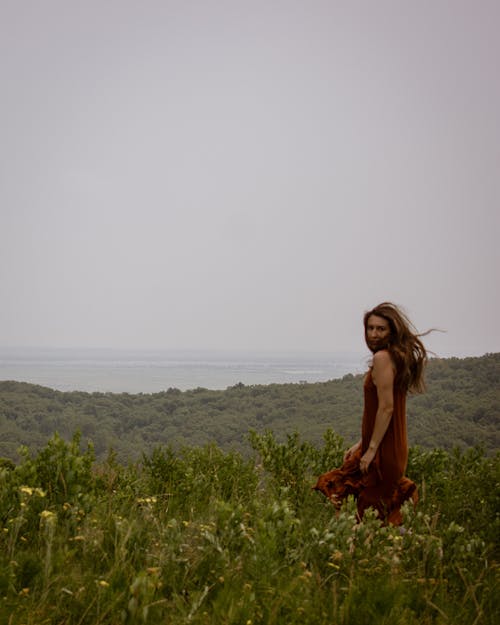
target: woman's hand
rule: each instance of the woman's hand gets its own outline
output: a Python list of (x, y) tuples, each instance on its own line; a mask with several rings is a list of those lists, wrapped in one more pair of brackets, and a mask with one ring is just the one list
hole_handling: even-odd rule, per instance
[(361, 440), (360, 440), (345, 452), (343, 459), (344, 462), (353, 454), (360, 448), (361, 444)]
[(376, 454), (376, 450), (369, 447), (363, 455), (360, 460), (360, 469), (362, 473), (367, 473), (370, 465), (374, 458)]

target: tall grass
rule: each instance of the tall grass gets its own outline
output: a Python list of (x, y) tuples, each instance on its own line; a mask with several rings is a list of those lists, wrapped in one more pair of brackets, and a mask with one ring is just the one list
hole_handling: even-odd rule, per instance
[(421, 500), (416, 509), (406, 506), (404, 530), (384, 526), (369, 512), (361, 524), (356, 523), (354, 502), (349, 500), (337, 517), (329, 503), (311, 488), (315, 475), (339, 463), (344, 442), (332, 432), (327, 432), (321, 450), (301, 441), (295, 434), (280, 444), (270, 432), (250, 435), (255, 457), (246, 459), (211, 446), (174, 451), (160, 447), (133, 466), (119, 465), (111, 454), (104, 464), (95, 463), (92, 448), (81, 450), (78, 436), (68, 444), (57, 436), (34, 458), (25, 451), (20, 465), (0, 467), (0, 622), (12, 625), (71, 624), (269, 624), (416, 624), (493, 625), (499, 613), (499, 457), (487, 457), (479, 450), (452, 453), (412, 449), (408, 474), (419, 482)]

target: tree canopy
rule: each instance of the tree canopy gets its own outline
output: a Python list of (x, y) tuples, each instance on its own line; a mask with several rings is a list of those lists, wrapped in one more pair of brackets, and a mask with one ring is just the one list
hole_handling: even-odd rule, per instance
[[(177, 448), (215, 443), (223, 449), (246, 453), (250, 449), (248, 433), (272, 431), (280, 441), (295, 431), (313, 444), (319, 444), (326, 430), (332, 428), (349, 443), (359, 437), (362, 408), (363, 376), (348, 374), (342, 378), (320, 383), (253, 385), (238, 384), (221, 391), (198, 388), (183, 392), (174, 388), (150, 394), (63, 392), (32, 384), (8, 381), (0, 382), (0, 456), (17, 461), (19, 445), (25, 445), (34, 450), (41, 449), (55, 432), (68, 441), (76, 431), (81, 432), (83, 442), (92, 441), (97, 458), (104, 457), (112, 448), (121, 461), (135, 460), (144, 452), (148, 453), (158, 445), (168, 445)], [(427, 393), (410, 397), (407, 405), (409, 442), (427, 449), (482, 446), (488, 453), (500, 449), (499, 406), (500, 353), (471, 358), (431, 359), (427, 371)]]

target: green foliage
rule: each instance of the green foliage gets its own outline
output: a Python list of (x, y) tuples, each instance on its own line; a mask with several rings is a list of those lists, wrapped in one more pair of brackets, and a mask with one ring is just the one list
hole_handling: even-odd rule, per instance
[(486, 456), (480, 447), (462, 451), (457, 448), (450, 453), (441, 450), (425, 451), (419, 448), (412, 448), (410, 452), (408, 472), (420, 486), (420, 495), (430, 509), (439, 515), (442, 522), (457, 523), (466, 528), (468, 532), (481, 534), (488, 543), (493, 543), (500, 534), (500, 452), (493, 456)]
[(253, 450), (258, 453), (262, 467), (272, 479), (271, 484), (277, 492), (284, 488), (293, 495), (294, 505), (301, 506), (309, 493), (314, 476), (325, 472), (330, 468), (341, 464), (345, 449), (343, 439), (329, 428), (324, 435), (324, 443), (323, 448), (319, 450), (309, 442), (301, 440), (298, 432), (288, 435), (285, 443), (279, 443), (274, 435), (270, 430), (261, 435), (254, 431), (250, 432), (250, 440)]
[[(312, 445), (321, 445), (325, 430), (332, 428), (347, 441), (353, 442), (358, 439), (362, 412), (362, 376), (348, 375), (341, 379), (315, 384), (273, 384), (266, 386), (247, 386), (240, 384), (223, 391), (213, 391), (201, 388), (184, 392), (175, 389), (153, 394), (129, 394), (61, 392), (25, 383), (0, 382), (0, 455), (15, 461), (19, 460), (18, 449), (21, 444), (33, 450), (41, 450), (56, 430), (65, 441), (77, 430), (82, 433), (82, 440), (93, 442), (96, 457), (103, 460), (112, 448), (121, 463), (135, 462), (145, 454), (149, 456), (157, 446), (168, 447), (175, 451), (188, 447), (201, 447), (214, 443), (226, 451), (233, 450), (249, 456), (251, 448), (246, 436), (249, 429), (261, 434), (271, 430), (282, 443), (291, 432), (297, 432)], [(500, 354), (489, 354), (479, 358), (431, 359), (427, 372), (428, 388), (426, 394), (409, 398), (408, 406), (408, 427), (410, 443), (426, 449), (440, 448), (450, 450), (455, 446), (464, 449), (480, 445), (490, 454), (500, 449), (499, 404)]]
[(327, 500), (311, 490), (315, 475), (339, 463), (343, 452), (342, 438), (327, 430), (322, 447), (316, 447), (295, 433), (281, 441), (271, 432), (249, 434), (255, 457), (245, 458), (237, 452), (224, 452), (214, 444), (177, 450), (161, 445), (135, 465), (122, 466), (113, 454), (100, 464), (92, 460), (92, 450), (81, 451), (78, 435), (68, 444), (55, 435), (35, 457), (24, 454), (16, 467), (0, 467), (0, 621), (12, 625), (48, 623), (117, 625), (143, 623), (252, 625), (317, 623), (322, 625), (359, 623), (493, 625), (500, 609), (498, 533), (500, 456), (487, 455), (480, 449), (458, 451), (411, 449), (408, 473), (418, 482), (421, 498), (416, 508), (404, 506), (405, 528), (384, 527), (370, 510), (361, 524), (356, 523), (355, 502), (350, 498), (337, 516)]
[(36, 485), (46, 492), (49, 503), (55, 503), (73, 502), (80, 499), (87, 493), (92, 481), (92, 466), (94, 459), (93, 445), (89, 442), (86, 453), (80, 453), (80, 433), (75, 434), (70, 443), (66, 443), (57, 433), (49, 440), (47, 445), (35, 458), (31, 458), (30, 452), (27, 447), (21, 448), (20, 453), (24, 460), (16, 470), (18, 474), (18, 480), (29, 486)]
[(213, 444), (200, 448), (185, 448), (176, 454), (170, 447), (156, 447), (150, 456), (143, 454), (143, 469), (141, 483), (149, 492), (170, 501), (174, 492), (181, 496), (183, 510), (186, 515), (206, 506), (213, 499), (224, 501), (246, 501), (255, 490), (258, 479), (252, 460), (246, 460), (239, 454), (233, 452), (225, 453)]

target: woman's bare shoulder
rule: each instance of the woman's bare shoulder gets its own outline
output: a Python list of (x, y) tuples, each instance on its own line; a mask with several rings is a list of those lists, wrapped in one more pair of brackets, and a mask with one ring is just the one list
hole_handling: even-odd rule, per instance
[(380, 364), (392, 363), (392, 358), (387, 349), (383, 349), (378, 351), (373, 354), (373, 365)]
[(376, 352), (373, 356), (373, 370), (380, 370), (389, 367), (395, 370), (395, 365), (393, 359), (388, 350), (384, 349)]

